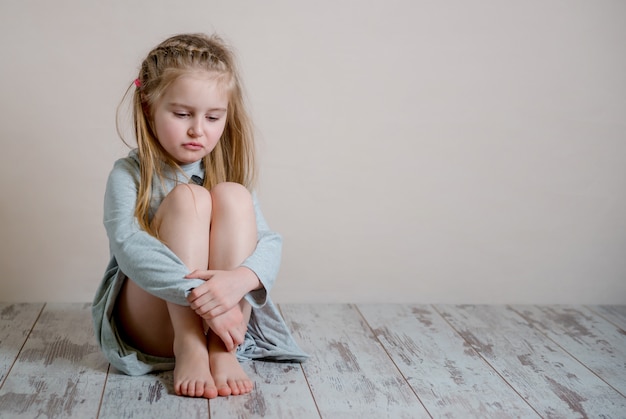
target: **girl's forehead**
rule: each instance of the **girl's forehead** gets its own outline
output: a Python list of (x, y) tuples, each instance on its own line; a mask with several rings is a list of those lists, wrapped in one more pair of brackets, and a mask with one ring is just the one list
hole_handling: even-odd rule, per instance
[(162, 98), (166, 102), (189, 103), (187, 104), (196, 103), (200, 105), (205, 103), (215, 105), (220, 104), (227, 105), (229, 98), (229, 91), (226, 84), (220, 77), (205, 71), (197, 71), (183, 74), (176, 78), (167, 88)]
[(229, 78), (226, 74), (220, 73), (214, 71), (200, 70), (193, 70), (189, 71), (186, 71), (177, 76), (174, 81), (183, 80), (189, 80), (198, 82), (206, 85), (210, 85), (222, 88), (227, 88)]
[(193, 70), (180, 74), (169, 87), (185, 84), (192, 84), (199, 86), (209, 87), (215, 91), (221, 91), (226, 94), (228, 94), (230, 90), (230, 78), (225, 74), (213, 71), (201, 70)]

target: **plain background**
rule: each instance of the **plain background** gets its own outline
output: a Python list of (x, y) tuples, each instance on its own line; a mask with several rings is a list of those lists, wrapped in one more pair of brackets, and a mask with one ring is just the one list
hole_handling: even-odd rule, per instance
[(105, 181), (115, 159), (129, 152), (115, 133), (115, 110), (146, 52), (166, 37), (179, 32), (218, 32), (234, 46), (239, 58), (257, 131), (261, 165), (260, 199), (270, 226), (285, 237), (282, 270), (272, 296), (279, 302), (564, 303), (626, 303), (626, 2), (621, 0), (439, 1), (301, 1), (45, 0), (0, 1), (0, 186), (0, 301), (90, 301), (108, 263), (108, 244), (102, 224), (102, 200)]

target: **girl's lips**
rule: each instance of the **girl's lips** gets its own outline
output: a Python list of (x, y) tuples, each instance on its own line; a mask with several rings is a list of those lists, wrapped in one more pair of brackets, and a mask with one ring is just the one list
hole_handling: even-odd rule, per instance
[(193, 150), (198, 150), (203, 148), (202, 144), (195, 142), (190, 142), (188, 143), (184, 143), (183, 146), (185, 148)]

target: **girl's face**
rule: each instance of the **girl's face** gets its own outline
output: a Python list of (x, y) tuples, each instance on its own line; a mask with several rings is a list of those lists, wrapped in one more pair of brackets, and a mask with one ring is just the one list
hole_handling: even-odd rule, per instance
[(158, 102), (154, 106), (153, 113), (155, 132), (158, 141), (168, 154), (179, 164), (186, 164), (195, 162), (203, 158), (213, 150), (223, 133), (226, 121), (228, 104), (228, 94), (210, 73), (198, 71), (180, 77), (171, 84)]

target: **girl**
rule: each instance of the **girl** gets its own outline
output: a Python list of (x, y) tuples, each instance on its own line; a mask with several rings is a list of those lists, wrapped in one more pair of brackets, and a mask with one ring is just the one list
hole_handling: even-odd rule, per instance
[(98, 342), (111, 364), (126, 374), (135, 375), (174, 368), (174, 391), (180, 395), (209, 398), (250, 393), (253, 387), (238, 360), (254, 359), (302, 362), (307, 357), (297, 346), (268, 294), (275, 280), (280, 263), (281, 237), (269, 229), (260, 211), (253, 188), (255, 163), (251, 125), (244, 107), (242, 89), (231, 52), (217, 36), (179, 35), (167, 39), (150, 52), (142, 64), (139, 76), (126, 93), (132, 92), (134, 125), (138, 148), (116, 162), (109, 176), (104, 199), (104, 223), (110, 243), (111, 259), (93, 303), (93, 318)]

